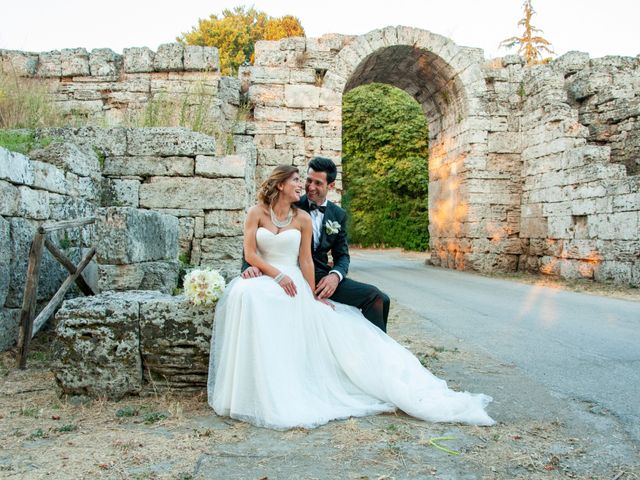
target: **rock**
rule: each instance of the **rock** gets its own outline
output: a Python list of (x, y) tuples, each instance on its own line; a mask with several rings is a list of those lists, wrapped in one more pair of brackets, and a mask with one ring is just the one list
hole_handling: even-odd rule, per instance
[(209, 178), (231, 177), (232, 178), (244, 178), (246, 169), (246, 158), (241, 155), (229, 155), (221, 157), (206, 156), (200, 155), (196, 157), (195, 171), (196, 175)]
[(57, 166), (65, 171), (69, 171), (81, 177), (90, 177), (95, 179), (99, 179), (101, 175), (100, 163), (95, 152), (85, 148), (81, 148), (74, 144), (66, 142), (67, 143), (53, 143), (46, 148), (35, 150), (30, 153), (31, 158)]
[(152, 298), (154, 293), (132, 292), (117, 294), (105, 294), (88, 297), (82, 297), (65, 301), (56, 315), (56, 339), (53, 347), (55, 362), (53, 367), (56, 380), (63, 393), (68, 394), (119, 399), (127, 395), (141, 393), (143, 380), (142, 363), (140, 353), (139, 320), (140, 303), (146, 298)]
[(184, 69), (187, 71), (219, 71), (219, 58), (218, 49), (214, 47), (207, 47), (191, 45), (184, 45)]
[(85, 48), (75, 48), (73, 49), (62, 49), (60, 58), (61, 64), (61, 76), (90, 76), (89, 55)]
[(33, 168), (28, 158), (21, 154), (10, 151), (4, 148), (0, 147), (0, 180), (5, 180), (15, 184), (26, 185), (33, 185), (34, 177)]
[(98, 263), (103, 264), (119, 265), (162, 260), (176, 260), (178, 255), (178, 218), (157, 212), (124, 207), (98, 208), (95, 228), (98, 242), (96, 255)]
[(0, 307), (0, 351), (4, 351), (10, 348), (17, 343), (18, 333), (19, 335), (20, 315), (21, 309), (12, 309)]
[(13, 216), (17, 215), (20, 203), (20, 191), (13, 184), (0, 180), (0, 215), (9, 216)]
[(173, 157), (137, 156), (130, 156), (126, 157), (106, 157), (104, 165), (103, 174), (109, 176), (140, 176), (144, 177), (153, 176), (192, 176), (194, 173), (194, 159), (190, 157)]
[(285, 101), (285, 106), (291, 108), (319, 108), (320, 92), (320, 88), (312, 85), (285, 85), (284, 91)]
[(36, 76), (45, 78), (56, 77), (60, 77), (62, 73), (61, 55), (59, 51), (51, 51), (49, 52), (44, 52), (40, 53), (36, 71)]
[(177, 286), (180, 264), (176, 259), (172, 261), (146, 262), (123, 265), (108, 265), (100, 264), (97, 266), (98, 286), (98, 290), (102, 292), (109, 291), (150, 290), (158, 291), (171, 294)]
[(6, 50), (0, 49), (0, 71), (10, 74), (14, 74), (23, 77), (31, 77), (35, 75), (38, 64), (38, 55), (34, 53)]
[(124, 62), (124, 70), (128, 73), (135, 73), (154, 72), (154, 60), (155, 54), (147, 47), (135, 47), (133, 48), (126, 48), (123, 50)]
[(241, 84), (239, 79), (234, 77), (222, 77), (220, 80), (218, 90), (218, 98), (224, 103), (229, 103), (233, 105), (239, 105), (240, 101), (240, 92)]
[(19, 213), (21, 217), (33, 219), (44, 220), (48, 219), (50, 215), (49, 204), (49, 194), (45, 191), (39, 190), (35, 190), (25, 186), (19, 187), (20, 197)]
[(109, 128), (86, 127), (74, 128), (63, 127), (65, 128), (45, 128), (35, 130), (36, 138), (50, 137), (62, 139), (86, 150), (95, 152), (96, 148), (102, 155), (109, 156), (120, 156), (125, 155), (127, 146), (127, 137), (126, 133), (128, 129), (119, 127)]
[(127, 129), (127, 154), (135, 156), (182, 156), (205, 155), (215, 155), (216, 151), (216, 143), (214, 138), (201, 133), (191, 131), (185, 128), (176, 127), (168, 128), (152, 127), (154, 128), (147, 128)]
[(242, 179), (175, 178), (152, 177), (148, 183), (143, 183), (140, 187), (140, 206), (144, 208), (183, 208), (187, 206), (193, 209), (215, 210), (220, 209), (231, 210), (245, 208), (248, 202), (246, 190), (246, 182)]
[(211, 307), (193, 306), (182, 295), (174, 297), (167, 296), (159, 297), (153, 302), (143, 302), (140, 309), (140, 327), (141, 353), (144, 366), (145, 379), (149, 377), (156, 383), (175, 388), (206, 388), (207, 383), (211, 334), (215, 309)]
[(34, 177), (33, 184), (35, 188), (61, 194), (67, 194), (67, 186), (65, 176), (63, 171), (55, 166), (48, 163), (33, 160), (31, 164)]
[(106, 48), (101, 48), (97, 49), (93, 49), (89, 57), (90, 74), (93, 76), (117, 76), (122, 68), (123, 58), (122, 56), (117, 54), (110, 49)]
[(162, 44), (159, 46), (155, 55), (153, 64), (156, 71), (180, 71), (184, 70), (184, 65), (183, 61), (184, 53), (184, 46), (179, 43), (169, 43), (167, 44)]
[[(5, 303), (9, 290), (10, 271), (11, 259), (11, 246), (10, 223), (2, 217), (0, 215), (0, 310)], [(0, 345), (0, 351), (3, 349)]]
[(139, 191), (140, 181), (131, 179), (115, 179), (105, 178), (102, 184), (101, 197), (101, 205), (105, 207), (111, 206), (138, 207), (139, 203)]
[(246, 215), (244, 210), (214, 210), (206, 213), (204, 219), (204, 236), (209, 237), (227, 236), (231, 237), (236, 236), (241, 236), (243, 232), (243, 226)]
[(225, 237), (221, 236), (219, 237), (202, 239), (201, 245), (202, 251), (202, 258), (201, 263), (205, 265), (209, 265), (215, 268), (221, 268), (217, 265), (221, 262), (230, 261), (236, 262), (239, 268), (242, 257), (242, 246), (243, 244), (241, 236), (235, 237)]

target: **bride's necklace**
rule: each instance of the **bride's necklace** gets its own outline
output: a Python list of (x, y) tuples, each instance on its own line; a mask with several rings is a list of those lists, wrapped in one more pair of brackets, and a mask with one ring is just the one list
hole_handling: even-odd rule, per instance
[(272, 208), (270, 206), (270, 217), (273, 224), (279, 229), (281, 229), (291, 224), (293, 217), (293, 211), (290, 207), (287, 217), (283, 220), (282, 221), (278, 219), (274, 212)]

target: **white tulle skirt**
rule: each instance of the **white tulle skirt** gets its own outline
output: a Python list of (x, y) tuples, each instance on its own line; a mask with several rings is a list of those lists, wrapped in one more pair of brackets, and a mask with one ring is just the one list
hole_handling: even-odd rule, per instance
[(250, 279), (235, 278), (228, 286), (216, 309), (209, 371), (208, 390), (209, 403), (217, 414), (243, 420), (259, 426), (282, 430), (296, 427), (313, 428), (333, 420), (389, 412), (399, 409), (414, 417), (434, 422), (461, 422), (478, 425), (491, 425), (495, 423), (484, 410), (492, 398), (486, 395), (451, 391), (446, 382), (436, 377), (421, 365), (416, 357), (372, 324), (355, 308), (337, 303), (335, 311), (315, 300), (298, 266), (277, 265), (279, 269), (291, 277), (297, 285), (298, 294), (293, 298), (286, 295), (282, 288), (267, 276)]

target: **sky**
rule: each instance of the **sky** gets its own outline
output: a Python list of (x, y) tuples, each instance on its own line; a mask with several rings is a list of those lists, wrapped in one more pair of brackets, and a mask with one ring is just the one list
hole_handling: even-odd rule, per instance
[[(123, 48), (145, 46), (155, 51), (160, 44), (175, 41), (175, 37), (195, 26), (199, 18), (205, 18), (237, 5), (252, 5), (272, 16), (293, 15), (299, 17), (308, 37), (316, 37), (326, 33), (361, 34), (390, 25), (402, 25), (420, 28), (449, 37), (458, 45), (483, 48), (487, 59), (512, 53), (499, 47), (500, 41), (521, 32), (516, 22), (522, 17), (522, 0), (374, 0), (364, 1), (330, 0), (311, 1), (297, 0), (277, 0), (248, 2), (219, 0), (187, 0), (167, 2), (160, 0), (111, 0), (104, 2), (85, 0), (23, 0), (6, 2), (0, 14), (0, 48), (36, 52), (78, 47), (92, 48), (109, 48), (121, 54)], [(574, 50), (586, 52), (593, 58), (608, 55), (640, 55), (640, 36), (638, 25), (640, 14), (640, 0), (532, 0), (536, 12), (532, 24), (544, 31), (543, 36), (549, 40), (558, 55)]]

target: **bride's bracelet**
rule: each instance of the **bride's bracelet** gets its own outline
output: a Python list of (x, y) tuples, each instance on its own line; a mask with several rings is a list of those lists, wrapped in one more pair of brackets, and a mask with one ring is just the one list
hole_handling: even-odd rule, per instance
[(285, 274), (281, 272), (275, 277), (274, 276), (274, 280), (276, 283), (280, 283), (280, 282), (285, 276)]

